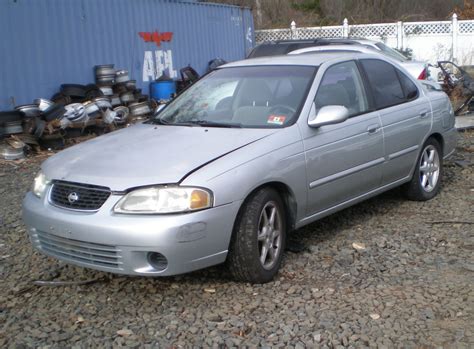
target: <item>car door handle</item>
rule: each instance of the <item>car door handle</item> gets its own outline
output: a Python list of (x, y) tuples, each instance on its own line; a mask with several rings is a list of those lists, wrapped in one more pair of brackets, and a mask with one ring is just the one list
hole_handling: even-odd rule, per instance
[(379, 128), (379, 124), (372, 124), (374, 125), (369, 125), (367, 129), (367, 131), (369, 134), (373, 134), (377, 132)]
[(430, 113), (426, 110), (425, 110), (421, 112), (420, 113), (420, 118), (424, 118), (428, 116), (429, 114)]

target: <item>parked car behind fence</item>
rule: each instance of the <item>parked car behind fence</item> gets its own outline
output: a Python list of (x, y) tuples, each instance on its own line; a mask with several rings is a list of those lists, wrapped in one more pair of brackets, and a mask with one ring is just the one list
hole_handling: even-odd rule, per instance
[(298, 54), (312, 52), (332, 52), (336, 53), (349, 52), (372, 53), (379, 53), (384, 55), (393, 59), (407, 69), (411, 75), (420, 80), (425, 80), (429, 78), (429, 72), (428, 65), (424, 62), (412, 61), (399, 52), (393, 49), (381, 42), (367, 39), (360, 39), (356, 38), (344, 39), (338, 38), (326, 39), (302, 40), (283, 40), (265, 43), (258, 45), (249, 53), (248, 58), (252, 58), (277, 55), (282, 54)]

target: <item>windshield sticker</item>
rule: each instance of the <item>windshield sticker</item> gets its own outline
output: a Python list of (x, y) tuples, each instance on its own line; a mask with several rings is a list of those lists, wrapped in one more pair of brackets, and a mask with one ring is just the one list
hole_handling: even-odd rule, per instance
[(270, 115), (268, 118), (267, 123), (270, 124), (283, 125), (284, 121), (285, 123), (286, 116), (278, 115)]

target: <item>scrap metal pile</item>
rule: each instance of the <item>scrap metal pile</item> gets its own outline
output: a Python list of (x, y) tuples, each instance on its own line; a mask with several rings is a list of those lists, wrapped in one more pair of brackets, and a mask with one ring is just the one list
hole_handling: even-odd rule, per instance
[(450, 61), (439, 61), (437, 67), (441, 70), (439, 74), (438, 79), (442, 81), (443, 88), (450, 98), (453, 104), (455, 115), (460, 116), (470, 114), (474, 112), (474, 76), (470, 74), (465, 68), (461, 67)]
[(71, 84), (65, 84), (61, 85), (60, 91), (52, 96), (50, 100), (39, 98), (34, 100), (33, 104), (17, 106), (13, 111), (0, 112), (0, 159), (12, 160), (24, 158), (26, 149), (60, 149), (64, 147), (66, 140), (85, 135), (99, 135), (130, 124), (149, 118), (156, 106), (141, 90), (136, 88), (136, 80), (130, 80), (128, 70), (115, 70), (113, 64), (95, 66), (95, 73), (96, 83), (87, 85)]

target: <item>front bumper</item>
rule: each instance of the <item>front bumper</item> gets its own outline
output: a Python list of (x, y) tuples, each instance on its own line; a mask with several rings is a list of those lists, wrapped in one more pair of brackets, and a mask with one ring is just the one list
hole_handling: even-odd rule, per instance
[[(112, 209), (122, 196), (111, 195), (98, 212), (82, 212), (55, 207), (48, 203), (47, 195), (40, 199), (28, 192), (23, 202), (23, 219), (27, 226), (30, 239), (34, 247), (44, 253), (72, 264), (94, 269), (121, 274), (134, 275), (169, 276), (188, 272), (224, 262), (226, 258), (234, 221), (240, 206), (241, 201), (201, 211), (184, 214), (160, 215), (126, 215), (113, 213)], [(166, 263), (158, 268), (150, 262), (150, 252), (156, 252), (166, 258)]]

